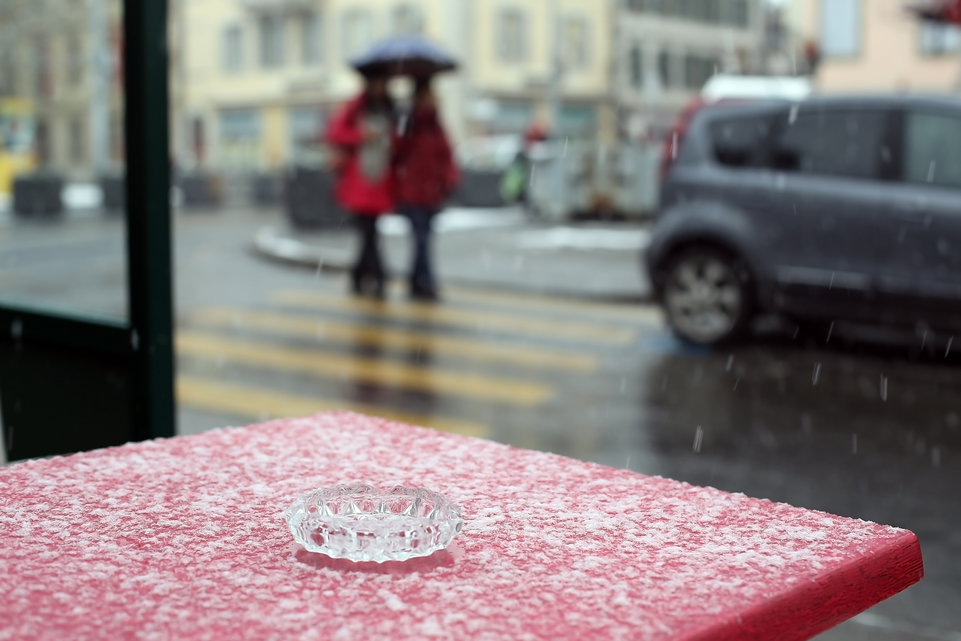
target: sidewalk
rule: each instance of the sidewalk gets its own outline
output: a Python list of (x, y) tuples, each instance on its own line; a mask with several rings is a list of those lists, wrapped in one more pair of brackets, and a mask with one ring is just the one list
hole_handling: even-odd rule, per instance
[[(437, 216), (434, 248), (435, 268), (440, 283), (507, 289), (541, 294), (623, 302), (643, 302), (651, 295), (640, 261), (641, 251), (647, 240), (647, 225), (636, 223), (593, 223), (559, 224), (530, 221), (518, 209), (448, 209)], [(349, 270), (357, 243), (352, 229), (305, 231), (278, 226), (261, 228), (254, 240), (254, 251), (266, 258), (311, 269), (338, 271)], [(396, 216), (385, 216), (379, 221), (384, 259), (390, 272), (396, 277), (402, 277), (408, 272), (410, 260), (410, 241), (406, 219)]]

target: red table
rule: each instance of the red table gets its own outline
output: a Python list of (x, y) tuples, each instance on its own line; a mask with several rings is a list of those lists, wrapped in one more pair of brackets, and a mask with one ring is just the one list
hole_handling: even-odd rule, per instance
[[(918, 581), (923, 573), (917, 537), (907, 531), (563, 458), (345, 413), (333, 413), (21, 463), (0, 470), (0, 639), (502, 639), (789, 640), (809, 638)], [(281, 514), (297, 497), (316, 487), (348, 481), (421, 485), (440, 491), (463, 507), (464, 529), (448, 550), (405, 563), (357, 564), (305, 552), (294, 543)]]

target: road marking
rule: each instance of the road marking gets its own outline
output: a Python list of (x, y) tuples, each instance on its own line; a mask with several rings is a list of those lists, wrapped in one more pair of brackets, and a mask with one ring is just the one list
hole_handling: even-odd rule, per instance
[(559, 369), (586, 374), (595, 372), (599, 366), (599, 358), (592, 355), (513, 345), (422, 331), (382, 327), (367, 326), (327, 319), (300, 317), (274, 313), (213, 308), (199, 311), (189, 316), (191, 324), (206, 327), (263, 330), (275, 335), (303, 338), (332, 340), (348, 345), (360, 345), (437, 355), (462, 357), (479, 361), (502, 363), (531, 368)]
[(265, 390), (261, 388), (217, 382), (195, 377), (178, 377), (177, 384), (178, 402), (198, 409), (247, 417), (257, 421), (294, 416), (304, 416), (323, 411), (348, 410), (409, 424), (424, 426), (447, 432), (482, 438), (490, 435), (487, 426), (467, 421), (437, 417), (368, 405), (316, 398)]
[(533, 311), (554, 312), (570, 316), (586, 317), (595, 322), (615, 324), (660, 323), (663, 317), (660, 309), (652, 305), (637, 303), (618, 304), (587, 300), (569, 299), (557, 296), (535, 295), (470, 288), (450, 287), (444, 290), (445, 301), (462, 304), (462, 303), (500, 306)]
[(416, 321), (431, 325), (454, 326), (479, 331), (497, 331), (510, 334), (529, 335), (538, 338), (562, 338), (611, 345), (623, 345), (636, 341), (638, 334), (633, 328), (615, 328), (593, 324), (566, 321), (530, 318), (517, 315), (456, 308), (437, 304), (391, 301), (387, 302), (368, 299), (346, 298), (340, 295), (317, 292), (289, 291), (276, 294), (273, 299), (276, 303), (303, 308), (330, 311), (349, 311), (387, 319)]
[(349, 356), (330, 351), (276, 347), (226, 339), (200, 332), (180, 331), (176, 341), (178, 354), (194, 357), (207, 357), (251, 365), (304, 373), (340, 380), (350, 380), (390, 387), (526, 406), (537, 406), (549, 399), (553, 390), (547, 385), (525, 381), (496, 378), (449, 370), (441, 370), (360, 357)]

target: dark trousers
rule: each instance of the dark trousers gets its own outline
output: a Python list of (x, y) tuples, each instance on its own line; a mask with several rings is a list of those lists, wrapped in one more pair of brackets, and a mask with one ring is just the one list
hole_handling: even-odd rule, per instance
[(352, 272), (352, 282), (355, 292), (370, 291), (376, 293), (382, 293), (385, 278), (385, 274), (379, 248), (379, 240), (377, 230), (377, 216), (367, 215), (354, 215), (353, 220), (358, 229), (360, 237), (359, 253)]
[(433, 208), (415, 205), (402, 205), (399, 210), (410, 222), (414, 244), (413, 259), (410, 274), (410, 289), (413, 294), (434, 294), (437, 290), (431, 263), (432, 221), (436, 212)]

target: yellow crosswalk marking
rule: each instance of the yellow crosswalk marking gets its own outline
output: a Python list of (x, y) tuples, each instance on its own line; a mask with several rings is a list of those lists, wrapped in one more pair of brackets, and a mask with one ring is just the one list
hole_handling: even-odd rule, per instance
[(490, 433), (486, 426), (468, 421), (436, 417), (367, 405), (281, 393), (248, 386), (230, 384), (191, 377), (179, 377), (177, 381), (178, 402), (198, 409), (247, 417), (253, 420), (309, 415), (321, 411), (348, 410), (410, 424), (428, 427), (442, 431), (477, 437), (485, 437)]
[(592, 373), (599, 368), (599, 358), (593, 355), (538, 348), (439, 334), (435, 332), (367, 326), (330, 319), (299, 317), (275, 313), (214, 308), (200, 311), (190, 316), (191, 324), (206, 327), (263, 330), (275, 334), (304, 338), (333, 340), (347, 345), (363, 345), (425, 354), (462, 357), (478, 361), (501, 363), (531, 368), (559, 369), (580, 373)]
[(589, 318), (593, 322), (612, 324), (631, 324), (660, 322), (662, 318), (660, 311), (655, 306), (630, 303), (619, 304), (597, 301), (564, 298), (559, 296), (539, 295), (460, 287), (445, 287), (444, 292), (444, 302), (488, 305), (537, 312), (559, 313), (568, 316)]
[(226, 339), (200, 332), (180, 331), (176, 341), (178, 353), (186, 356), (215, 358), (240, 363), (343, 380), (350, 380), (398, 388), (534, 407), (543, 403), (551, 396), (552, 390), (549, 386), (522, 380), (510, 380), (448, 370), (441, 370), (360, 357), (349, 356), (330, 351), (284, 348)]
[(567, 321), (529, 318), (520, 315), (473, 310), (434, 304), (393, 301), (385, 302), (368, 299), (348, 298), (336, 294), (316, 292), (288, 291), (279, 293), (273, 298), (276, 303), (304, 308), (333, 311), (350, 311), (384, 318), (415, 321), (433, 325), (443, 325), (463, 327), (479, 331), (496, 331), (520, 335), (530, 335), (540, 338), (562, 338), (611, 345), (629, 344), (637, 339), (637, 331), (631, 328), (622, 328)]

